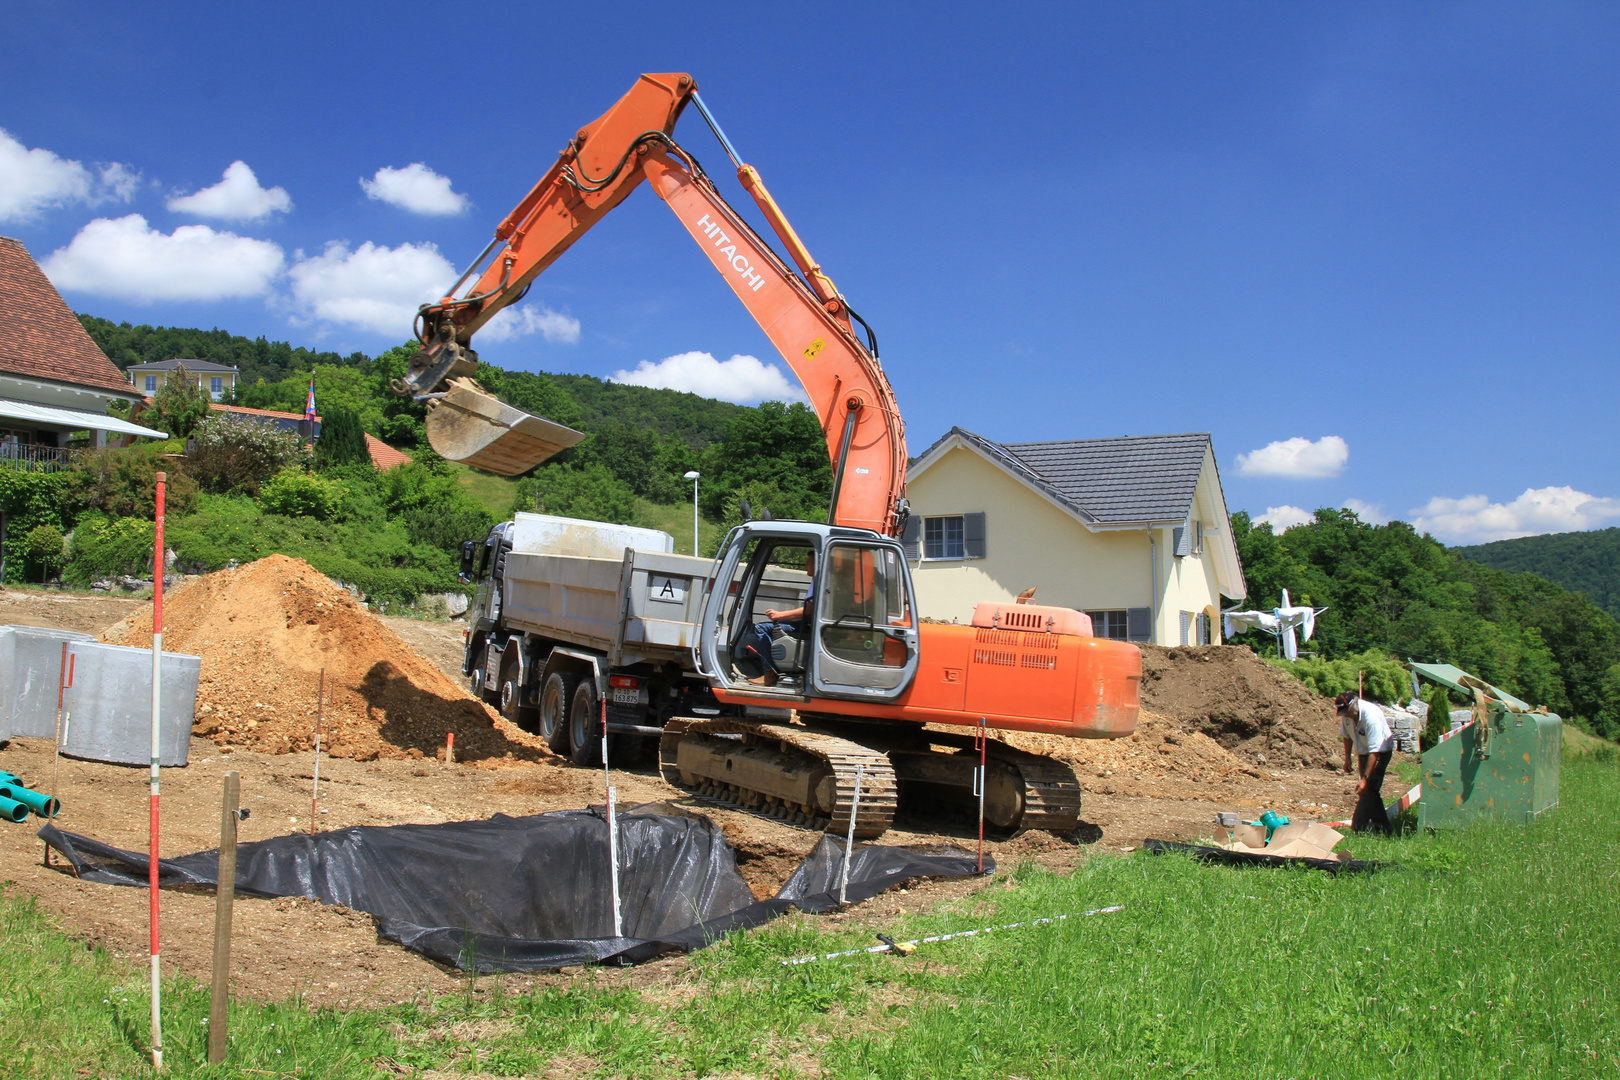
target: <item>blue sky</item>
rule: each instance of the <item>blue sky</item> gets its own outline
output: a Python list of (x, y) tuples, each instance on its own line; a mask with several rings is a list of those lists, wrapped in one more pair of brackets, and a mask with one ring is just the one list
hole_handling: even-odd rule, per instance
[[(343, 351), (376, 352), (407, 337), (412, 288), (474, 255), (575, 129), (617, 100), (640, 71), (690, 71), (744, 158), (759, 169), (814, 253), (877, 332), (916, 453), (954, 424), (1004, 442), (1202, 430), (1212, 432), (1230, 505), (1258, 514), (1345, 504), (1419, 523), (1452, 542), (1620, 523), (1616, 349), (1620, 334), (1620, 8), (1613, 5), (1148, 4), (986, 5), (482, 5), (449, 15), (443, 5), (67, 5), (18, 2), (9, 21), (27, 31), (0, 78), (0, 232), (24, 240), (77, 310), (140, 323), (211, 326)], [(735, 355), (785, 367), (658, 200), (642, 190), (567, 253), (531, 290), (522, 320), (477, 340), (483, 356), (508, 367), (609, 375), (651, 364), (665, 381), (762, 394), (785, 384)], [(741, 209), (753, 210), (698, 116), (690, 109), (677, 131)]]

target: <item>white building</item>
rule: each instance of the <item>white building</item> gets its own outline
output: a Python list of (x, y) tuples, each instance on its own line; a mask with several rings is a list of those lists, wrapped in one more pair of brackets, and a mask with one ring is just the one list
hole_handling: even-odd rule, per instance
[(1035, 586), (1034, 603), (1074, 608), (1090, 613), (1096, 635), (1164, 645), (1218, 643), (1222, 599), (1239, 600), (1247, 593), (1208, 433), (1000, 444), (955, 427), (912, 463), (906, 483), (912, 514), (904, 536), (924, 616), (967, 622), (978, 601), (1007, 601)]

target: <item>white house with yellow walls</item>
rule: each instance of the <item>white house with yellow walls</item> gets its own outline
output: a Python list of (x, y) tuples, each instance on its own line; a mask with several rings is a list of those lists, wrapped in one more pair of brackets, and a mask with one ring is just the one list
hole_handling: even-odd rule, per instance
[(1077, 608), (1091, 615), (1096, 635), (1164, 645), (1218, 643), (1222, 598), (1241, 600), (1247, 592), (1208, 433), (1001, 444), (957, 427), (933, 444), (909, 466), (906, 493), (912, 511), (903, 538), (912, 566), (922, 615), (967, 623), (977, 602), (1010, 601), (1027, 588), (1036, 587), (1035, 604)]

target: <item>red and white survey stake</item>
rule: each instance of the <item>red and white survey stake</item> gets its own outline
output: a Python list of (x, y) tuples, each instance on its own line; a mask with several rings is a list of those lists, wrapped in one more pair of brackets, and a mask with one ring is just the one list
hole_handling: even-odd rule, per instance
[(165, 562), (164, 535), (166, 474), (159, 471), (156, 475), (154, 559), (153, 564), (154, 582), (151, 723), (149, 876), (150, 912), (151, 1026), (151, 1051), (154, 1070), (162, 1070), (159, 902), (159, 844), (160, 828), (159, 805), (162, 671), (162, 623)]

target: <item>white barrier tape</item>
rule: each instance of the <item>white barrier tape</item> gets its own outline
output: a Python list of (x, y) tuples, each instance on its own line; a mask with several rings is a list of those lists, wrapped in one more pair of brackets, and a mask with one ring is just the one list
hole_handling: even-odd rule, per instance
[(1117, 912), (1123, 909), (1124, 905), (1115, 905), (1076, 914), (1068, 914), (939, 935), (933, 935), (905, 942), (886, 943), (863, 949), (856, 949), (784, 960), (780, 961), (782, 966), (795, 966), (812, 962), (868, 954), (891, 952), (908, 953), (921, 944), (928, 944), (993, 932), (1060, 922), (1073, 918), (1083, 918)]

